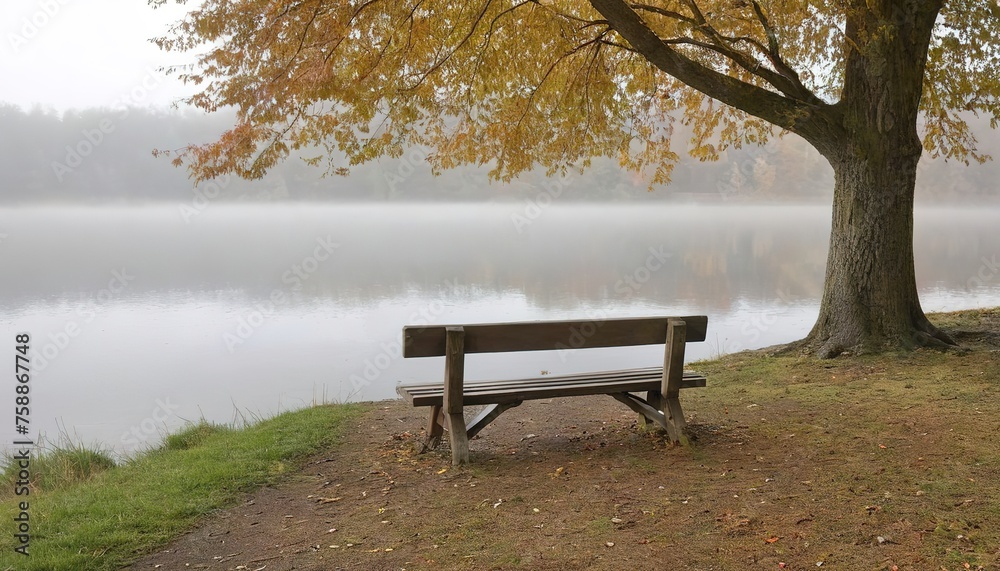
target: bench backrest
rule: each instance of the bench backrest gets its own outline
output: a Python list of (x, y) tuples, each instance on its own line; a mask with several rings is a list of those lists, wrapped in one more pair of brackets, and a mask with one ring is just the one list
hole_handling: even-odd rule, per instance
[[(576, 349), (657, 344), (664, 344), (667, 337), (667, 319), (682, 319), (686, 325), (686, 342), (698, 342), (706, 340), (707, 316), (661, 317), (560, 321), (553, 321), (489, 324), (461, 325), (464, 330), (464, 353), (485, 353), (519, 351)], [(403, 357), (426, 357), (446, 355), (446, 329), (457, 325), (436, 325), (432, 326), (406, 326), (403, 331)]]

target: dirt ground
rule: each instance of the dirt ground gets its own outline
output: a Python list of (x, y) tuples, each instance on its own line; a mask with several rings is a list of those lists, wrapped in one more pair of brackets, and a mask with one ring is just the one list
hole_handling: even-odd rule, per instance
[(337, 448), (309, 462), (299, 474), (281, 486), (253, 493), (243, 504), (209, 518), (200, 527), (131, 567), (134, 571), (186, 569), (273, 571), (294, 570), (501, 569), (756, 569), (929, 570), (994, 569), (1000, 562), (1000, 425), (1000, 354), (994, 340), (965, 355), (920, 351), (907, 356), (821, 361), (803, 358), (739, 354), (695, 368), (708, 374), (709, 387), (684, 391), (681, 398), (697, 441), (690, 447), (671, 447), (661, 436), (639, 430), (636, 415), (608, 396), (528, 402), (507, 412), (471, 442), (472, 465), (458, 469), (451, 466), (447, 442), (434, 452), (415, 454), (428, 411), (395, 401), (374, 404)]

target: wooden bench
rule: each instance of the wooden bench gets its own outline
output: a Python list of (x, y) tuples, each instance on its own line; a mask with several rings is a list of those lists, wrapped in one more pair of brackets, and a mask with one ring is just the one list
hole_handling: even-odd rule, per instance
[[(703, 375), (683, 371), (685, 343), (706, 340), (707, 316), (665, 317), (438, 326), (406, 326), (403, 331), (403, 354), (405, 358), (445, 356), (444, 383), (399, 385), (396, 392), (414, 406), (431, 406), (425, 450), (436, 447), (446, 427), (449, 433), (454, 465), (469, 461), (469, 440), (507, 409), (517, 406), (526, 400), (605, 394), (618, 400), (640, 414), (644, 424), (662, 428), (673, 442), (686, 444), (685, 421), (678, 397), (680, 388), (705, 387), (707, 381)], [(522, 379), (464, 382), (464, 362), (466, 353), (482, 353), (543, 350), (567, 350), (665, 343), (663, 367), (657, 367)], [(489, 405), (466, 425), (463, 409), (472, 405)], [(645, 399), (634, 393), (646, 393)]]

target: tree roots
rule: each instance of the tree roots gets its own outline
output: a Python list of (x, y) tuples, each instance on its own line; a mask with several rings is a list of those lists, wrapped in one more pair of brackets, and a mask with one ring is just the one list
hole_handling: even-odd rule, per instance
[(805, 338), (785, 345), (772, 347), (767, 350), (768, 355), (810, 355), (823, 359), (831, 359), (843, 355), (869, 354), (921, 348), (930, 348), (945, 351), (965, 351), (951, 336), (925, 320), (920, 326), (914, 326), (909, 335), (901, 335), (886, 339), (863, 338), (846, 340), (831, 336), (823, 336), (814, 332)]

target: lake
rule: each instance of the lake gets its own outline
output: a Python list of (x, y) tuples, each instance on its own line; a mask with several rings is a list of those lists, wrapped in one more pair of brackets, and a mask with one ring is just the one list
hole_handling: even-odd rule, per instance
[[(396, 383), (442, 378), (443, 359), (401, 359), (399, 349), (403, 325), (604, 317), (708, 314), (708, 341), (688, 347), (688, 361), (790, 341), (807, 334), (818, 312), (830, 223), (830, 206), (792, 205), (555, 204), (541, 207), (514, 202), (478, 204), (210, 204), (197, 211), (175, 205), (77, 207), (61, 206), (0, 209), (0, 256), (4, 270), (0, 298), (8, 358), (14, 360), (15, 334), (31, 334), (31, 432), (52, 438), (61, 433), (126, 454), (158, 443), (164, 432), (202, 418), (219, 423), (257, 418), (322, 402), (394, 398)], [(1000, 305), (1000, 208), (924, 208), (916, 211), (916, 264), (918, 285), (925, 311), (940, 311)], [(560, 353), (475, 355), (466, 360), (468, 379), (655, 365), (663, 358), (661, 346)], [(6, 406), (2, 422), (5, 441), (16, 439), (12, 406)], [(12, 402), (14, 379), (6, 381)]]

